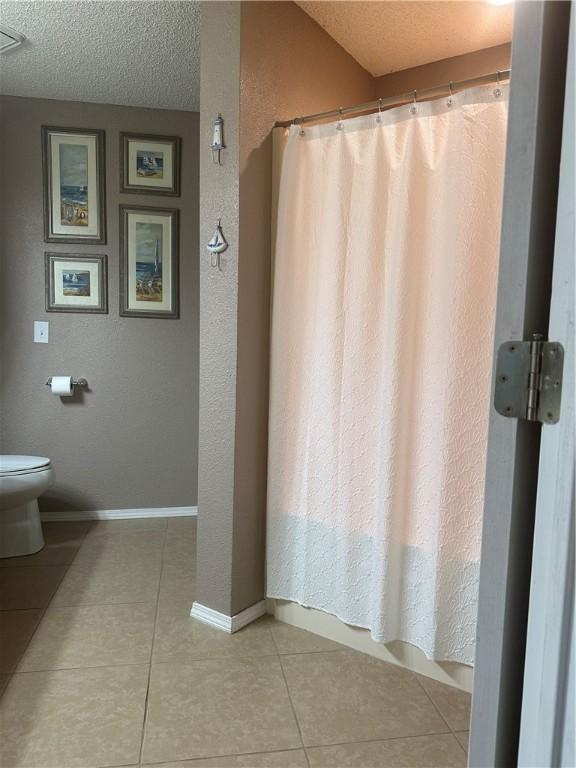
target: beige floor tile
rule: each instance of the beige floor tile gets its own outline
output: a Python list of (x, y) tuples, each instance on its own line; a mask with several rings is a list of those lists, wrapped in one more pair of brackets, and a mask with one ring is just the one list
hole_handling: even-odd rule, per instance
[(271, 627), (272, 634), (278, 650), (279, 654), (291, 654), (317, 652), (336, 650), (344, 650), (344, 646), (327, 639), (308, 631), (286, 624), (279, 622), (275, 622)]
[(276, 651), (266, 618), (252, 623), (234, 634), (228, 634), (190, 617), (190, 611), (192, 604), (188, 599), (169, 602), (160, 601), (155, 636), (153, 657), (155, 661), (186, 662), (201, 659), (258, 657), (276, 655)]
[(4, 611), (0, 612), (0, 672), (11, 672), (16, 666), (20, 658), (26, 649), (33, 634), (42, 616), (43, 610), (30, 610)]
[(179, 564), (188, 568), (195, 567), (196, 557), (196, 538), (188, 534), (171, 534), (169, 531), (165, 540), (163, 555), (163, 559), (165, 563)]
[(133, 764), (138, 762), (148, 674), (148, 665), (107, 668), (26, 673), (13, 676), (0, 702), (0, 720), (4, 729), (0, 763), (7, 768), (87, 768)]
[(73, 545), (64, 544), (52, 545), (47, 545), (37, 553), (32, 555), (10, 558), (0, 559), (0, 569), (11, 567), (52, 566), (66, 566), (72, 563), (80, 548), (80, 543)]
[(48, 609), (18, 668), (18, 672), (84, 667), (148, 663), (150, 659), (156, 607), (154, 603), (138, 603), (130, 605), (100, 605), (65, 607), (52, 607)]
[(90, 538), (97, 536), (106, 536), (126, 533), (149, 532), (164, 532), (167, 527), (167, 520), (164, 518), (137, 518), (133, 519), (103, 520), (97, 520), (92, 522), (88, 534)]
[[(1, 697), (10, 679), (10, 675), (8, 674), (0, 673), (0, 697)], [(1, 745), (0, 747), (0, 758), (1, 756)]]
[(168, 535), (184, 535), (195, 536), (197, 528), (197, 516), (189, 516), (187, 517), (182, 516), (178, 517), (167, 518), (167, 526)]
[(144, 743), (143, 762), (175, 761), (193, 758), (253, 752), (276, 751), (302, 747), (278, 659), (269, 657), (264, 659), (222, 660), (199, 661), (188, 664), (153, 664)]
[(396, 737), (421, 735), (446, 732), (447, 727), (411, 672), (354, 651), (302, 654), (280, 657), (291, 697), (301, 729), (304, 745), (316, 746), (366, 740), (378, 740)]
[(465, 692), (451, 686), (443, 684), (425, 676), (419, 675), (418, 678), (422, 685), (429, 695), (438, 709), (453, 731), (464, 731), (469, 730), (471, 703), (471, 695)]
[(0, 568), (20, 566), (35, 566), (68, 565), (73, 561), (81, 545), (89, 525), (87, 522), (62, 522), (58, 523), (43, 523), (43, 530), (46, 544), (44, 548), (37, 553), (31, 555), (13, 558), (6, 558), (0, 559)]
[(308, 763), (303, 750), (290, 750), (288, 751), (261, 753), (189, 760), (167, 763), (155, 764), (153, 768), (276, 768), (308, 768)]
[(63, 521), (59, 522), (43, 522), (42, 527), (45, 540), (47, 544), (55, 544), (69, 542), (81, 543), (93, 524), (91, 521)]
[(154, 602), (157, 597), (160, 575), (160, 562), (128, 562), (103, 560), (98, 562), (88, 561), (73, 563), (52, 601), (52, 606), (65, 606), (95, 604), (111, 604), (145, 602)]
[(195, 591), (195, 567), (194, 563), (188, 564), (168, 562), (163, 562), (160, 584), (160, 602), (179, 600), (189, 602), (191, 606), (194, 599)]
[(157, 531), (139, 531), (131, 533), (118, 533), (114, 535), (87, 536), (76, 557), (75, 564), (91, 562), (120, 562), (128, 564), (137, 563), (160, 563), (164, 541), (164, 533)]
[(325, 747), (308, 748), (307, 753), (311, 768), (466, 768), (466, 759), (458, 743), (452, 734), (394, 739), (387, 741), (356, 743)]
[(47, 605), (67, 571), (67, 566), (39, 566), (37, 567), (8, 567), (0, 569), (0, 610), (28, 609), (43, 608)]
[(468, 754), (469, 736), (469, 731), (461, 731), (454, 734), (462, 747)]

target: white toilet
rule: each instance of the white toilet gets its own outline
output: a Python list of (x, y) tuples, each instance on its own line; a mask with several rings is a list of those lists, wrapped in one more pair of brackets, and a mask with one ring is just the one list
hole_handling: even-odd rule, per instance
[(6, 558), (32, 554), (43, 548), (44, 543), (37, 498), (49, 488), (53, 481), (53, 471), (49, 459), (44, 457), (15, 455), (0, 455), (0, 558)]

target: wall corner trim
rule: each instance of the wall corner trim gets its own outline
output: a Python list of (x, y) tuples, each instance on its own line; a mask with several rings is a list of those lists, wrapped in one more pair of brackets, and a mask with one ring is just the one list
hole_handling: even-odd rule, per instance
[(267, 611), (266, 601), (262, 600), (247, 608), (234, 616), (229, 616), (207, 607), (194, 601), (190, 614), (190, 616), (204, 623), (231, 634), (235, 632), (264, 615)]
[(184, 517), (197, 516), (198, 512), (197, 506), (188, 506), (186, 507), (146, 508), (103, 510), (71, 511), (51, 511), (41, 512), (41, 519), (46, 522), (67, 521), (104, 520), (123, 519), (152, 518), (173, 517)]

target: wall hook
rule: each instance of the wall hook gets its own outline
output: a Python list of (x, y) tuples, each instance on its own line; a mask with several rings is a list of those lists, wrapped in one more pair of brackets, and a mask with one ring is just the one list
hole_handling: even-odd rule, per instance
[(221, 266), (220, 261), (220, 254), (228, 248), (228, 244), (222, 232), (221, 225), (221, 220), (219, 217), (214, 233), (208, 243), (207, 248), (211, 255), (211, 266), (220, 269)]
[(221, 114), (219, 113), (217, 117), (214, 121), (213, 132), (213, 138), (211, 147), (213, 163), (221, 165), (221, 152), (225, 147), (223, 132), (223, 119)]

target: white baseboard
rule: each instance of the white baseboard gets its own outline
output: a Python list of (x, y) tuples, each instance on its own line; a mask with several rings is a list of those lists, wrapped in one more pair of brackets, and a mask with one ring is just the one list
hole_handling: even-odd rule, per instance
[(41, 512), (41, 519), (46, 522), (67, 521), (104, 520), (125, 519), (150, 518), (175, 517), (183, 517), (196, 516), (198, 512), (196, 505), (186, 507), (148, 508), (104, 510), (72, 511), (63, 511)]
[(267, 612), (280, 621), (300, 628), (380, 659), (406, 668), (412, 671), (468, 692), (472, 692), (473, 676), (473, 667), (455, 662), (437, 662), (427, 659), (424, 653), (413, 645), (399, 641), (387, 644), (379, 643), (371, 638), (369, 630), (347, 625), (335, 616), (313, 608), (307, 608), (294, 602), (273, 598), (267, 598)]
[(266, 601), (263, 600), (232, 616), (229, 616), (209, 608), (197, 602), (193, 603), (190, 615), (200, 621), (231, 634), (266, 614)]

